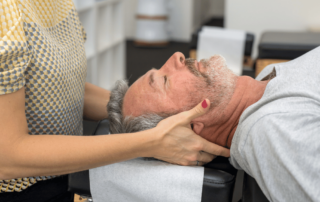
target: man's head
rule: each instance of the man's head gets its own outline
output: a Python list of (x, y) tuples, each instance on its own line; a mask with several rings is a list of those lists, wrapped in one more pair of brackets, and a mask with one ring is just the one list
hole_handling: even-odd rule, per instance
[(158, 70), (153, 68), (140, 78), (129, 88), (124, 81), (118, 81), (115, 88), (112, 92), (108, 107), (109, 119), (111, 123), (111, 130), (113, 133), (128, 132), (133, 132), (150, 128), (155, 127), (159, 121), (166, 117), (192, 108), (207, 97), (211, 102), (211, 108), (208, 114), (193, 120), (194, 131), (198, 134), (208, 125), (213, 115), (223, 111), (225, 107), (231, 98), (235, 87), (236, 77), (226, 66), (225, 60), (222, 56), (216, 55), (206, 60), (197, 61), (192, 59), (186, 59), (182, 53), (177, 52), (171, 56), (167, 62)]

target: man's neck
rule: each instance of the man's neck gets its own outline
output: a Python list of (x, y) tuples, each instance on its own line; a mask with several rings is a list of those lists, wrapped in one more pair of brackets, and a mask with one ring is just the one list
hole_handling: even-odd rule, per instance
[(208, 120), (205, 127), (206, 128), (201, 131), (200, 135), (210, 141), (215, 143), (219, 145), (225, 146), (229, 148), (231, 147), (231, 142), (238, 125), (240, 117), (244, 110), (261, 99), (262, 96), (269, 81), (258, 81), (246, 76), (242, 76), (238, 78), (236, 84), (235, 89), (230, 101), (224, 106), (218, 107), (208, 114), (211, 118), (207, 119)]

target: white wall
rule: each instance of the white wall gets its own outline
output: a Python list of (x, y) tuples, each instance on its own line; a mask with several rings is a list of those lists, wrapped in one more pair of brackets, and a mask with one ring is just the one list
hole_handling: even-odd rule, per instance
[(225, 19), (225, 27), (228, 28), (245, 30), (254, 33), (256, 37), (255, 39), (254, 58), (257, 54), (257, 45), (260, 39), (261, 34), (265, 31), (275, 30), (280, 31), (305, 31), (313, 27), (320, 26), (320, 0), (240, 0), (226, 0)]

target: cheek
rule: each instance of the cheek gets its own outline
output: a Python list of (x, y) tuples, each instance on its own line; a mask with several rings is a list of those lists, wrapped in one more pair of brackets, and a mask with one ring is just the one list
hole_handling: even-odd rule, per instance
[(156, 101), (154, 98), (153, 93), (148, 93), (142, 90), (138, 90), (140, 91), (135, 91), (135, 93), (131, 93), (129, 97), (129, 95), (125, 97), (125, 100), (123, 108), (124, 111), (123, 111), (125, 115), (129, 115), (138, 116), (144, 113), (149, 112), (154, 110), (154, 106), (155, 106), (154, 102)]
[(144, 96), (145, 100), (141, 100), (139, 105), (143, 105), (142, 110), (142, 112), (146, 113), (155, 112), (155, 113), (159, 112), (163, 113), (164, 112), (171, 112), (174, 107), (175, 107), (175, 103), (173, 103), (168, 94), (161, 93), (157, 92), (150, 92)]
[(192, 83), (192, 80), (190, 78), (182, 79), (183, 77), (182, 75), (180, 78), (176, 78), (174, 83), (171, 87), (171, 91), (170, 91), (174, 96), (179, 98), (187, 96), (192, 90), (193, 86), (191, 83)]
[(167, 96), (172, 102), (171, 106), (176, 106), (176, 110), (183, 111), (188, 110), (199, 102), (200, 102), (203, 96), (201, 94), (196, 87), (196, 83), (199, 82), (194, 78), (184, 79), (186, 80), (177, 79), (177, 80), (175, 84), (167, 95)]

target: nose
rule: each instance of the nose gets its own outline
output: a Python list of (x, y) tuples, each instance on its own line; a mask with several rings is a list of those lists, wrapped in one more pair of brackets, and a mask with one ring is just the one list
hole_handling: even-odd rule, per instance
[(172, 59), (172, 62), (175, 68), (178, 69), (182, 68), (184, 67), (186, 58), (185, 57), (183, 54), (184, 53), (178, 52), (177, 52), (173, 54), (170, 59)]
[(166, 74), (170, 74), (170, 72), (174, 72), (176, 70), (180, 70), (185, 67), (185, 58), (184, 54), (180, 52), (176, 52), (171, 56), (161, 68), (160, 71), (165, 73)]
[(180, 69), (184, 67), (185, 66), (185, 62), (186, 58), (184, 57), (183, 53), (177, 52), (173, 54), (165, 64), (164, 63), (163, 69), (171, 70), (171, 71), (175, 69)]

